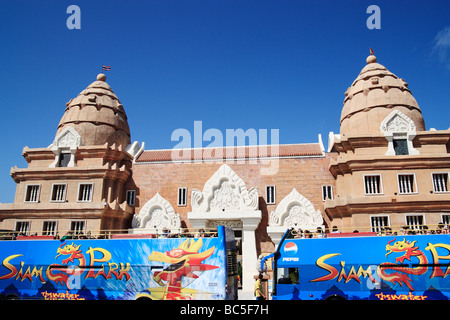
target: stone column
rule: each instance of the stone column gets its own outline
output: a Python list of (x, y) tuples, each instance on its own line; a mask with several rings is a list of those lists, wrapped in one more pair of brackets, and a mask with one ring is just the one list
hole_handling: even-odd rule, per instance
[(254, 288), (254, 275), (257, 275), (258, 272), (256, 268), (257, 258), (255, 231), (260, 221), (260, 218), (248, 218), (246, 219), (242, 219), (243, 224), (242, 243), (242, 272), (243, 292), (253, 292)]

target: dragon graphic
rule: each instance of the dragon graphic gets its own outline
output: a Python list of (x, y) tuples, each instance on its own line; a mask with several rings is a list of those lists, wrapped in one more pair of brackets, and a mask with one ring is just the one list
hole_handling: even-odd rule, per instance
[[(81, 245), (74, 245), (74, 243), (65, 245), (67, 244), (64, 241), (57, 250), (57, 254), (55, 259), (62, 255), (70, 255), (67, 259), (62, 259), (62, 265), (52, 264), (47, 270), (46, 274), (49, 280), (55, 281), (57, 283), (64, 284), (69, 288), (69, 276), (80, 275), (86, 270), (82, 269), (77, 269), (69, 270), (63, 265), (68, 265), (69, 262), (74, 263), (75, 258), (79, 262), (78, 266), (86, 266), (86, 261), (84, 255), (80, 249)], [(55, 271), (62, 271), (57, 273), (52, 273)]]
[[(394, 242), (397, 238), (392, 239), (386, 246), (387, 256), (392, 253), (404, 253), (403, 255), (398, 257), (395, 259), (396, 263), (387, 262), (380, 264), (377, 268), (377, 275), (383, 280), (394, 284), (398, 283), (402, 288), (404, 283), (411, 291), (415, 291), (411, 284), (411, 280), (408, 275), (422, 275), (426, 273), (428, 269), (427, 265), (428, 261), (424, 253), (418, 249), (419, 247), (415, 246), (416, 241), (411, 242), (406, 240)], [(418, 266), (414, 268), (406, 267), (402, 266), (405, 260), (411, 261), (412, 256), (419, 260)], [(393, 270), (398, 272), (389, 273), (388, 272)]]
[(189, 239), (185, 240), (179, 247), (165, 253), (153, 251), (148, 258), (151, 261), (156, 261), (171, 264), (161, 271), (155, 271), (153, 274), (153, 280), (160, 286), (149, 288), (138, 294), (136, 298), (146, 297), (155, 300), (185, 300), (190, 299), (197, 294), (206, 292), (200, 292), (199, 290), (182, 287), (182, 281), (191, 279), (192, 281), (200, 277), (197, 273), (218, 268), (217, 266), (205, 264), (201, 262), (213, 254), (215, 246), (212, 247), (203, 252), (198, 252), (204, 243), (201, 237), (199, 240)]

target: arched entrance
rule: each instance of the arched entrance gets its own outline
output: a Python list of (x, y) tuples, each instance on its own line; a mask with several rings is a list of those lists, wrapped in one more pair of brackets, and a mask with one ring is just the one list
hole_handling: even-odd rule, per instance
[(261, 211), (259, 210), (258, 193), (257, 188), (252, 188), (248, 190), (244, 181), (227, 165), (224, 163), (204, 185), (203, 192), (196, 189), (192, 190), (192, 212), (187, 212), (188, 219), (194, 228), (207, 228), (208, 226), (222, 224), (230, 227), (235, 230), (242, 231), (242, 276), (243, 290), (247, 292), (252, 292), (254, 283), (253, 277), (257, 272), (256, 267), (257, 257), (255, 231), (259, 224), (261, 219)]

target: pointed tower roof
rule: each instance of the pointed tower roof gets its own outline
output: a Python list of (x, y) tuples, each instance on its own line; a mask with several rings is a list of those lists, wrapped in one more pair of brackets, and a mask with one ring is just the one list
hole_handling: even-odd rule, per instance
[(352, 84), (345, 93), (345, 97), (340, 122), (341, 126), (340, 130), (341, 136), (350, 136), (365, 134), (380, 134), (380, 123), (394, 110), (398, 110), (414, 121), (418, 132), (425, 130), (424, 122), (421, 111), (417, 102), (411, 92), (406, 81), (398, 77), (381, 64), (377, 63), (377, 59), (372, 52), (366, 60), (367, 64), (361, 71)]
[(123, 106), (111, 88), (106, 82), (106, 76), (103, 74), (99, 74), (96, 81), (92, 83), (75, 98), (66, 103), (66, 107), (65, 112), (57, 128), (56, 136), (66, 128), (71, 127), (76, 130), (81, 137), (81, 144), (85, 146), (102, 145), (107, 142), (111, 144), (115, 143), (118, 146), (126, 147), (130, 142), (130, 131), (125, 112)]

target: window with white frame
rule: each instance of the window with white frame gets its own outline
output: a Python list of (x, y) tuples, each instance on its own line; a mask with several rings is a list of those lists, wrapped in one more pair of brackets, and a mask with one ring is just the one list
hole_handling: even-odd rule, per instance
[(65, 184), (53, 184), (52, 189), (51, 198), (50, 200), (54, 202), (64, 202), (66, 197), (66, 189), (67, 185)]
[(416, 155), (420, 152), (413, 147), (413, 140), (416, 135), (416, 128), (414, 122), (407, 116), (398, 110), (394, 110), (381, 122), (380, 129), (387, 139), (388, 145), (388, 149), (385, 155)]
[(57, 233), (57, 221), (51, 220), (52, 221), (48, 220), (47, 221), (43, 221), (42, 231), (42, 235), (51, 235), (55, 236)]
[(409, 215), (407, 216), (406, 217), (406, 223), (409, 228), (418, 230), (423, 228), (424, 222), (424, 216), (422, 215)]
[(187, 188), (185, 187), (179, 187), (178, 190), (178, 206), (186, 206), (187, 204)]
[(79, 184), (78, 197), (78, 201), (81, 202), (88, 202), (92, 201), (93, 185), (94, 184), (90, 183), (88, 184)]
[(127, 190), (126, 193), (127, 204), (130, 206), (134, 206), (135, 204), (135, 197), (136, 191), (134, 190)]
[(86, 226), (86, 221), (82, 220), (72, 220), (71, 223), (70, 231), (72, 231), (74, 235), (79, 234), (84, 234)]
[(448, 173), (432, 173), (433, 186), (434, 192), (447, 192), (449, 191), (448, 180)]
[(398, 185), (399, 193), (402, 194), (410, 194), (415, 193), (417, 192), (416, 188), (415, 175), (413, 174), (400, 174), (396, 177), (398, 177)]
[(15, 231), (18, 232), (19, 235), (28, 235), (30, 230), (30, 225), (31, 225), (30, 221), (16, 221)]
[(333, 195), (332, 186), (330, 185), (326, 185), (322, 186), (322, 197), (323, 201), (327, 200), (328, 199), (333, 199)]
[(271, 186), (266, 186), (266, 203), (269, 204), (274, 204), (276, 203), (275, 194), (275, 186), (273, 185), (269, 185)]
[(40, 190), (41, 185), (27, 185), (26, 190), (25, 198), (25, 202), (39, 202)]
[(380, 232), (387, 227), (390, 227), (390, 223), (389, 218), (388, 216), (372, 216), (371, 219), (371, 224), (372, 232)]
[(364, 176), (365, 194), (370, 195), (379, 194), (383, 194), (382, 187), (381, 175), (366, 175)]

